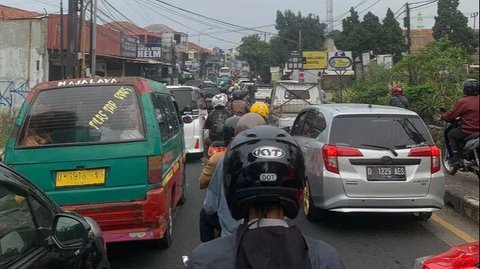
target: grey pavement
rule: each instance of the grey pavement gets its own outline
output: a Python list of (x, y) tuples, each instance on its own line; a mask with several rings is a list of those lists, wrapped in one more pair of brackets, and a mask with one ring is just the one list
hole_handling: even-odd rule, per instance
[(444, 199), (447, 206), (453, 207), (456, 211), (462, 215), (467, 217), (472, 220), (478, 225), (479, 221), (479, 181), (477, 176), (471, 173), (458, 172), (457, 174), (453, 176), (445, 174), (445, 197)]

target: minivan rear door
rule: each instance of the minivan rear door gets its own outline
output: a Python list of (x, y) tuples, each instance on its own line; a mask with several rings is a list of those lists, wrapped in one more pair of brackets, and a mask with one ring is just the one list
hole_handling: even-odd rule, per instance
[(433, 144), (431, 137), (424, 123), (417, 115), (370, 115), (342, 115), (334, 118), (329, 139), (329, 144), (341, 149), (346, 148), (353, 148), (358, 150), (360, 154), (347, 154), (348, 156), (338, 156), (338, 169), (346, 194), (352, 197), (403, 197), (426, 196), (428, 193), (432, 176), (431, 171), (431, 156), (412, 156), (411, 152), (417, 149), (427, 148)]
[(96, 203), (139, 200), (143, 199), (147, 190), (147, 155), (151, 154), (153, 146), (147, 141), (146, 122), (140, 95), (132, 85), (89, 85), (77, 87), (54, 88), (40, 91), (32, 100), (16, 135), (15, 144), (10, 143), (5, 162), (13, 166), (22, 174), (31, 180), (61, 205)]

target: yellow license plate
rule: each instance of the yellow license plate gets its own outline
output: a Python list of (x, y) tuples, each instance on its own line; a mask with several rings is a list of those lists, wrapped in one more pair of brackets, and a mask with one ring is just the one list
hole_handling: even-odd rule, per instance
[(56, 187), (80, 186), (87, 185), (99, 185), (105, 183), (105, 169), (90, 169), (88, 170), (62, 171), (56, 173)]

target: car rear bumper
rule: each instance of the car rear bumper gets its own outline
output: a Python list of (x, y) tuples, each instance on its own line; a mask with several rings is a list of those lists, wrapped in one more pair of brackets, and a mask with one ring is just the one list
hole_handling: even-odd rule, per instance
[(145, 200), (128, 202), (64, 206), (64, 210), (74, 211), (82, 215), (93, 218), (99, 225), (102, 230), (103, 237), (106, 243), (143, 240), (158, 239), (162, 238), (168, 223), (168, 206), (171, 202), (166, 200), (164, 188), (158, 188), (147, 192)]
[(390, 212), (394, 213), (407, 212), (430, 212), (441, 209), (444, 206), (443, 197), (433, 195), (429, 195), (422, 197), (383, 198), (354, 198), (344, 195), (340, 195), (325, 202), (319, 202), (321, 197), (312, 197), (315, 202), (315, 206), (326, 210), (341, 212)]

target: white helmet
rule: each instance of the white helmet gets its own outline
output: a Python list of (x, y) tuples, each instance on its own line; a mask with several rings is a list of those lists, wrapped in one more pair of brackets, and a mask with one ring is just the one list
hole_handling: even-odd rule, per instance
[(214, 96), (213, 96), (212, 100), (212, 104), (213, 108), (216, 108), (218, 106), (226, 106), (227, 101), (228, 103), (228, 98), (225, 94), (221, 93), (223, 94), (218, 94)]

